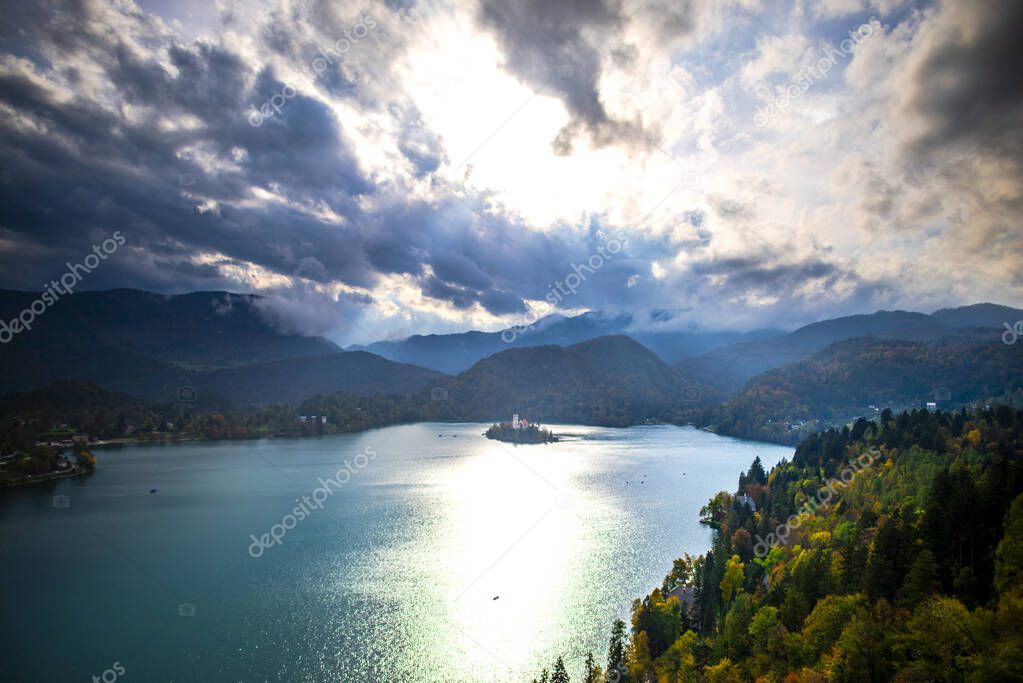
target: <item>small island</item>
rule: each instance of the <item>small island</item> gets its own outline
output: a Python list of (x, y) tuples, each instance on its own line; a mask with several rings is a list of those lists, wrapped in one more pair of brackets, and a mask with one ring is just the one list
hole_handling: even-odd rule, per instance
[(511, 422), (494, 423), (484, 434), (487, 438), (518, 444), (532, 444), (558, 442), (558, 437), (549, 430), (541, 428), (538, 424), (531, 424), (525, 419), (520, 420), (518, 414), (514, 414)]

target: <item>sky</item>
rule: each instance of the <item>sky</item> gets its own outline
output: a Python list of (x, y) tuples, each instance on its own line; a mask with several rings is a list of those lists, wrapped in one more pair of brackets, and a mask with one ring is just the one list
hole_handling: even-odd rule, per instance
[(1017, 45), (1023, 25), (1023, 3), (1012, 0), (909, 2), (894, 0), (448, 0), (367, 2), (207, 0), (64, 0), (6, 4), (0, 24), (0, 287), (38, 292), (118, 230), (125, 243), (84, 278), (80, 289), (139, 288), (165, 294), (214, 289), (262, 294), (266, 315), (284, 330), (325, 335), (345, 345), (423, 333), (502, 328), (551, 313), (628, 312), (650, 330), (790, 328), (820, 319), (883, 309), (929, 310), (978, 302), (1023, 304), (1023, 53)]

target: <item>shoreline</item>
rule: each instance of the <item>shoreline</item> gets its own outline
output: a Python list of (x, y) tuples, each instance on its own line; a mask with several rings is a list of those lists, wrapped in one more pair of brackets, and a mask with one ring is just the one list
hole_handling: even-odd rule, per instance
[(15, 481), (11, 481), (0, 484), (0, 488), (12, 488), (51, 481), (56, 481), (88, 474), (90, 471), (76, 465), (66, 472), (51, 472), (38, 475), (27, 475), (27, 478)]
[[(375, 430), (404, 426), (424, 424), (453, 425), (485, 425), (489, 423), (482, 422), (458, 420), (456, 421), (431, 421), (399, 422), (356, 430), (317, 434), (283, 433), (233, 438), (207, 438), (200, 435), (188, 435), (171, 438), (149, 439), (137, 439), (128, 438), (99, 440), (88, 444), (88, 448), (107, 449), (129, 446), (159, 446), (189, 444), (204, 442), (211, 443), (253, 441), (280, 439), (297, 439), (318, 438), (365, 433)], [(633, 425), (621, 426), (574, 424), (558, 425), (563, 428), (576, 426), (620, 430), (657, 426), (673, 427), (683, 429), (690, 429), (747, 443), (759, 443), (772, 446), (791, 447), (789, 444), (779, 443), (724, 434), (688, 423), (659, 422), (654, 424), (642, 422)], [(33, 485), (49, 481), (56, 481), (94, 473), (97, 470), (86, 470), (74, 464), (72, 472), (52, 472), (22, 480), (0, 483), (0, 489), (8, 489)], [(561, 442), (559, 438), (552, 442), (514, 442), (487, 436), (485, 432), (480, 434), (484, 438), (514, 445), (542, 445)]]
[[(318, 438), (365, 433), (386, 428), (425, 424), (450, 425), (490, 425), (489, 421), (467, 420), (419, 420), (397, 422), (354, 430), (329, 432), (317, 434), (281, 433), (251, 436), (216, 438), (208, 438), (201, 435), (190, 435), (179, 437), (159, 439), (112, 439), (100, 440), (87, 444), (91, 448), (145, 445), (167, 445), (203, 442), (213, 443), (268, 440), (277, 439), (295, 439)], [(648, 422), (639, 422), (626, 426), (577, 423), (568, 423), (553, 425), (563, 428), (581, 427), (620, 430), (655, 427), (667, 427), (686, 428), (747, 443), (758, 443), (773, 446), (795, 448), (792, 444), (758, 438), (745, 437), (708, 429), (689, 422), (679, 423), (658, 421), (654, 423)], [(492, 438), (505, 443), (515, 443)], [(479, 434), (486, 438), (485, 431)], [(533, 445), (530, 441), (524, 445)]]

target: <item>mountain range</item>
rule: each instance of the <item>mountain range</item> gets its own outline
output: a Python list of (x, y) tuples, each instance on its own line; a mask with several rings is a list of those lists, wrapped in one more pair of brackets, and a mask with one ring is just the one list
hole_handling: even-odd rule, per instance
[(675, 366), (678, 371), (694, 380), (706, 383), (726, 392), (736, 392), (752, 377), (771, 369), (808, 358), (831, 344), (858, 337), (869, 337), (924, 342), (933, 342), (958, 337), (971, 336), (979, 342), (1000, 340), (1004, 322), (1023, 319), (1023, 310), (992, 304), (979, 304), (955, 309), (943, 309), (930, 315), (904, 311), (880, 311), (870, 314), (848, 316), (817, 322), (788, 333), (750, 341), (744, 341), (681, 360)]
[(514, 327), (496, 332), (471, 331), (447, 334), (415, 335), (402, 339), (376, 342), (365, 346), (350, 346), (347, 350), (365, 350), (397, 362), (415, 364), (449, 374), (456, 374), (469, 368), (478, 361), (506, 349), (550, 345), (567, 346), (604, 336), (626, 335), (636, 340), (658, 355), (665, 363), (670, 363), (742, 341), (769, 338), (782, 333), (777, 330), (757, 330), (745, 332), (698, 330), (656, 331), (645, 329), (641, 321), (628, 313), (606, 314), (598, 312), (589, 312), (571, 317), (553, 314), (520, 329)]
[[(313, 394), (341, 390), (361, 395), (414, 392), (440, 375), (433, 370), (392, 362), (365, 352), (348, 353), (326, 339), (279, 331), (267, 318), (260, 297), (209, 291), (170, 297), (131, 289), (77, 293), (58, 301), (0, 349), (0, 394), (31, 390), (59, 381), (88, 380), (112, 389), (155, 401), (208, 399), (238, 405), (299, 401)], [(9, 321), (30, 305), (36, 295), (22, 292), (0, 291), (0, 319)]]
[[(276, 403), (297, 404), (318, 395), (345, 394), (345, 406), (361, 397), (392, 396), (405, 419), (493, 420), (518, 412), (546, 421), (622, 425), (648, 420), (686, 421), (786, 441), (778, 425), (805, 419), (838, 419), (859, 413), (868, 405), (920, 405), (938, 388), (952, 392), (948, 405), (1013, 393), (1023, 385), (1023, 344), (1010, 346), (1001, 341), (1004, 324), (1023, 319), (1021, 310), (989, 303), (933, 312), (884, 311), (820, 321), (790, 332), (642, 331), (633, 316), (594, 312), (574, 317), (548, 316), (527, 330), (417, 336), (344, 349), (326, 339), (278, 330), (259, 296), (212, 292), (168, 296), (133, 290), (76, 293), (59, 301), (0, 349), (0, 394), (33, 390), (58, 382), (83, 380), (155, 402), (179, 400), (238, 407)], [(36, 295), (0, 290), (0, 318), (9, 321), (30, 305)]]

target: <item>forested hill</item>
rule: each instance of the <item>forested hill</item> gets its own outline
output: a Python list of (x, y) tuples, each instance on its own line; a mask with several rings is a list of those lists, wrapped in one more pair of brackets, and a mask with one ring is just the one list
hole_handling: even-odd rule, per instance
[(906, 311), (880, 311), (867, 315), (854, 315), (816, 322), (788, 333), (754, 341), (743, 341), (702, 354), (683, 359), (674, 366), (687, 377), (727, 392), (737, 391), (750, 379), (769, 370), (806, 359), (835, 343), (862, 337), (921, 342), (938, 342), (954, 337), (964, 341), (969, 338), (978, 343), (999, 342), (1005, 322), (1023, 319), (1023, 310), (991, 304), (977, 304), (954, 309), (945, 309), (930, 315)]
[[(99, 349), (109, 350), (182, 368), (203, 369), (230, 367), (295, 358), (312, 357), (340, 351), (339, 347), (326, 339), (285, 332), (270, 322), (264, 297), (220, 292), (198, 292), (180, 295), (164, 295), (138, 290), (121, 289), (95, 292), (80, 292), (61, 300), (33, 322), (31, 333), (17, 335), (5, 349), (5, 355), (17, 354), (35, 362), (41, 358), (73, 370), (77, 355)], [(0, 319), (10, 321), (37, 299), (37, 294), (0, 289)], [(3, 389), (17, 390), (39, 386), (15, 386), (5, 378)]]
[(713, 391), (687, 381), (645, 347), (628, 337), (618, 335), (602, 337), (568, 347), (553, 345), (507, 350), (484, 359), (456, 377), (439, 377), (426, 389), (388, 401), (372, 396), (354, 404), (349, 394), (315, 396), (303, 404), (303, 411), (331, 416), (358, 410), (359, 415), (383, 415), (399, 421), (501, 421), (518, 412), (528, 419), (548, 423), (571, 423), (622, 427), (650, 421), (679, 422), (687, 412), (721, 399)]
[[(38, 390), (58, 382), (87, 382), (150, 401), (163, 403), (175, 401), (182, 388), (240, 406), (299, 401), (317, 393), (344, 391), (362, 395), (415, 392), (440, 375), (430, 370), (389, 361), (367, 353), (344, 353), (329, 340), (283, 331), (275, 321), (264, 297), (207, 291), (171, 297), (132, 289), (77, 293), (61, 300), (32, 322), (32, 328), (16, 335), (0, 348), (0, 394)], [(34, 294), (0, 290), (0, 323), (11, 320), (34, 301)]]
[[(184, 438), (241, 438), (279, 434), (348, 432), (404, 422), (439, 420), (491, 422), (506, 419), (517, 411), (530, 420), (625, 426), (649, 420), (677, 420), (685, 407), (698, 405), (709, 397), (699, 388), (688, 383), (646, 348), (626, 336), (603, 337), (566, 348), (557, 346), (507, 350), (482, 361), (457, 377), (444, 377), (426, 369), (401, 365), (365, 352), (345, 352), (186, 375), (203, 379), (171, 401), (145, 401), (86, 382), (64, 382), (29, 392), (0, 397), (0, 448), (30, 450), (33, 443), (54, 429), (69, 429), (90, 437), (153, 439)], [(223, 397), (248, 397), (247, 403), (224, 401)], [(341, 383), (361, 390), (335, 391)], [(301, 418), (316, 415), (316, 422)]]
[(621, 683), (695, 681), (1017, 681), (1023, 666), (1023, 411), (1000, 406), (974, 414), (916, 411), (895, 416), (886, 410), (878, 422), (857, 421), (852, 427), (811, 436), (799, 445), (791, 462), (782, 462), (767, 475), (757, 461), (740, 477), (737, 491), (717, 494), (700, 513), (716, 530), (713, 548), (703, 556), (679, 558), (661, 586), (633, 605), (630, 634), (621, 622), (615, 623), (605, 666), (588, 665), (587, 683), (615, 680)]
[(940, 408), (956, 407), (972, 402), (1006, 398), (1018, 393), (1023, 386), (1023, 344), (1007, 345), (998, 340), (986, 343), (952, 338), (942, 343), (929, 343), (869, 338), (858, 338), (833, 344), (808, 359), (771, 370), (751, 379), (740, 393), (721, 405), (708, 407), (694, 421), (731, 435), (794, 444), (809, 433), (817, 431), (819, 422), (842, 424), (886, 407), (898, 410), (923, 406), (932, 400)]
[(548, 422), (565, 422), (614, 426), (625, 426), (651, 419), (667, 421), (678, 420), (682, 410), (714, 399), (705, 389), (690, 383), (662, 361), (651, 351), (629, 337), (617, 335), (601, 337), (568, 347), (547, 346), (507, 350), (484, 359), (456, 377), (438, 380), (433, 388), (442, 390), (443, 401), (418, 400), (420, 419), (486, 421), (505, 418), (515, 412)]

